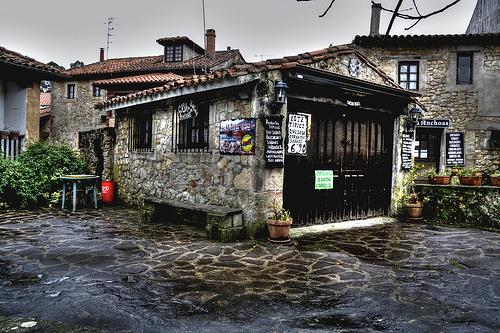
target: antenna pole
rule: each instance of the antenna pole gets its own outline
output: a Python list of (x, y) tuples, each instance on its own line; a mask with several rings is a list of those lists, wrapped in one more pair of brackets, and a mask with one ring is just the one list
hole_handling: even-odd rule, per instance
[(106, 59), (109, 59), (109, 54), (110, 44), (112, 44), (111, 40), (111, 36), (115, 36), (111, 34), (111, 31), (114, 30), (114, 27), (112, 27), (113, 21), (118, 18), (114, 17), (108, 17), (107, 19), (107, 23), (104, 24), (107, 24), (107, 33), (106, 52)]
[(204, 73), (207, 74), (207, 42), (205, 34), (206, 32), (206, 28), (205, 9), (205, 0), (202, 0), (202, 4), (203, 20), (203, 29), (204, 47)]

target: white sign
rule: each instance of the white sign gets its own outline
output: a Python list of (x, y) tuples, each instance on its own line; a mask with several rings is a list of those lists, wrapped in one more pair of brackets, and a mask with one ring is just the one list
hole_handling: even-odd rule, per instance
[(288, 154), (303, 155), (307, 155), (307, 142), (308, 122), (308, 118), (306, 115), (298, 114), (289, 114), (288, 119), (288, 133), (287, 152)]
[(177, 106), (177, 110), (179, 117), (180, 120), (191, 119), (189, 118), (194, 118), (198, 115), (198, 111), (197, 106), (192, 102), (194, 101), (190, 101), (188, 102), (184, 102), (180, 104)]

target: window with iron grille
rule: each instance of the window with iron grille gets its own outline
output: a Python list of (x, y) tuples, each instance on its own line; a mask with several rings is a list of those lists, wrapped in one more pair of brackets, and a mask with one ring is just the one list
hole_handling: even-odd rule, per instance
[(198, 109), (198, 113), (196, 117), (180, 120), (177, 111), (174, 109), (173, 124), (174, 132), (172, 137), (173, 141), (172, 147), (174, 152), (209, 152), (209, 104), (207, 103), (197, 105)]
[(95, 86), (91, 87), (93, 88), (93, 96), (96, 97), (101, 97), (102, 95), (100, 87)]
[(473, 53), (471, 52), (458, 52), (457, 55), (457, 84), (459, 85), (468, 84), (472, 84), (472, 73)]
[(492, 132), (491, 130), (490, 143), (490, 148), (499, 149), (500, 149), (500, 130), (493, 130)]
[(398, 68), (399, 82), (400, 86), (405, 89), (410, 90), (419, 90), (419, 61), (407, 61), (405, 62), (399, 62)]
[(168, 62), (181, 62), (183, 59), (183, 46), (181, 45), (176, 45), (174, 46), (166, 46), (165, 49), (165, 61)]
[(152, 128), (153, 123), (152, 120), (152, 112), (145, 112), (132, 115), (129, 118), (129, 150), (136, 151), (152, 151), (152, 137), (153, 133)]
[(67, 99), (75, 99), (76, 93), (76, 85), (74, 84), (67, 84)]

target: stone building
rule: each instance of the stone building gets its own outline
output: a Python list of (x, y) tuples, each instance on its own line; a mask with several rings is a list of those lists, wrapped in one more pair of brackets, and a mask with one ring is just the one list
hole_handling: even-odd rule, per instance
[[(363, 53), (381, 69), (388, 74), (404, 88), (419, 93), (418, 100), (424, 108), (424, 117), (416, 127), (414, 156), (416, 161), (440, 170), (453, 166), (477, 167), (486, 170), (498, 169), (500, 165), (500, 112), (498, 108), (500, 101), (500, 33), (443, 35), (395, 36), (382, 36), (372, 30), (369, 36), (356, 36), (353, 42), (353, 47)], [(378, 20), (378, 15), (372, 15), (372, 19)], [(478, 6), (483, 2), (479, 1)]]
[(24, 147), (25, 143), (35, 142), (39, 140), (39, 117), (40, 81), (44, 79), (55, 79), (62, 76), (59, 70), (13, 51), (0, 47), (0, 154), (5, 157), (15, 158)]
[[(205, 222), (210, 237), (223, 240), (252, 236), (263, 226), (274, 201), (291, 210), (297, 225), (361, 218), (389, 214), (401, 162), (399, 143), (402, 116), (413, 103), (415, 94), (403, 89), (362, 54), (348, 46), (338, 46), (288, 57), (251, 64), (239, 65), (210, 74), (175, 80), (163, 86), (101, 102), (97, 106), (101, 111), (116, 113), (115, 180), (118, 184), (120, 198), (129, 204), (141, 204), (145, 201), (209, 213)], [(235, 214), (213, 219), (215, 210), (219, 215)], [(283, 93), (289, 87), (286, 104)]]
[[(209, 29), (206, 34), (207, 46), (206, 50), (187, 37), (170, 37), (158, 39), (157, 43), (163, 47), (162, 55), (126, 58), (104, 59), (104, 49), (100, 49), (100, 57), (98, 62), (67, 70), (63, 79), (54, 82), (52, 90), (52, 103), (50, 136), (49, 141), (55, 143), (66, 144), (74, 148), (80, 148), (88, 151), (93, 150), (93, 160), (99, 160), (99, 164), (111, 165), (111, 161), (105, 160), (107, 156), (96, 156), (105, 151), (105, 147), (112, 138), (106, 135), (114, 133), (106, 128), (113, 128), (113, 114), (96, 112), (94, 105), (111, 97), (124, 95), (149, 88), (162, 85), (174, 79), (185, 76), (218, 70), (234, 64), (244, 63), (244, 59), (238, 50), (228, 47), (227, 50), (215, 51), (215, 33), (214, 29)], [(104, 141), (97, 145), (88, 138), (79, 138), (80, 135), (89, 135), (93, 138), (103, 138)], [(103, 178), (111, 178), (111, 168), (105, 168)], [(93, 172), (102, 171), (95, 164), (90, 166)], [(99, 130), (99, 135), (91, 134), (94, 130)], [(84, 147), (79, 142), (87, 142)]]

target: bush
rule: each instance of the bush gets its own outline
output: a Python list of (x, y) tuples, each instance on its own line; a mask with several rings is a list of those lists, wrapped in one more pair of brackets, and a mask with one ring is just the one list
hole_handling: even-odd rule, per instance
[(58, 177), (65, 174), (79, 174), (85, 172), (85, 165), (82, 158), (75, 152), (66, 146), (52, 145), (45, 143), (36, 143), (28, 146), (27, 150), (15, 161), (11, 161), (0, 157), (0, 201), (14, 207), (25, 207), (30, 206), (43, 205), (58, 198), (61, 185)]

